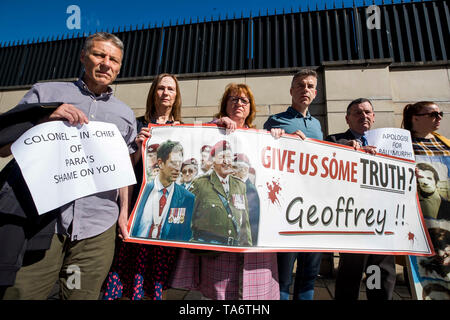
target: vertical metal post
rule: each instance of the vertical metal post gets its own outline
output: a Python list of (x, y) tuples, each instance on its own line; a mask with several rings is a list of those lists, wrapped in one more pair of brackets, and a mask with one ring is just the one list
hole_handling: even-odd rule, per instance
[(403, 4), (402, 6), (404, 19), (404, 23), (406, 31), (409, 53), (410, 59), (409, 61), (414, 62), (415, 62), (414, 45), (412, 39), (411, 32), (411, 28), (409, 20), (409, 17), (407, 9), (406, 4)]
[(392, 31), (390, 25), (390, 19), (388, 10), (387, 6), (384, 6), (383, 9), (383, 15), (385, 18), (385, 24), (387, 41), (388, 45), (389, 57), (394, 60), (395, 57), (394, 52), (392, 36)]
[[(436, 2), (432, 2), (434, 13), (436, 24), (437, 31), (438, 35), (439, 43), (441, 50), (441, 59), (445, 61), (446, 59), (447, 61), (447, 56), (443, 34), (439, 12)], [(449, 40), (449, 39), (447, 34), (447, 44)]]
[[(341, 61), (343, 58), (342, 50), (341, 37), (341, 27), (339, 23), (339, 21), (338, 10), (336, 9), (335, 8), (334, 13), (335, 29), (336, 43), (338, 60)], [(343, 13), (346, 11), (341, 10), (343, 11), (339, 11)]]
[(398, 13), (396, 6), (392, 6), (393, 10), (393, 14), (395, 25), (396, 34), (398, 49), (400, 60), (400, 62), (405, 62), (404, 52), (402, 35), (400, 23)]
[(356, 47), (358, 58), (359, 59), (364, 59), (364, 52), (362, 34), (362, 30), (361, 21), (358, 9), (357, 7), (353, 7), (354, 25), (355, 25), (356, 35)]
[(308, 27), (309, 35), (309, 44), (310, 62), (310, 66), (314, 66), (315, 64), (315, 55), (313, 37), (313, 30), (311, 13), (312, 12), (308, 11), (308, 23), (309, 29)]
[(192, 30), (193, 26), (191, 22), (188, 26), (189, 30), (188, 31), (186, 50), (186, 60), (185, 60), (183, 72), (186, 73), (190, 73), (191, 71), (192, 63), (191, 58), (192, 60), (192, 47), (195, 42), (193, 39), (193, 34)]
[(325, 14), (326, 30), (327, 30), (326, 34), (328, 51), (328, 56), (326, 60), (330, 61), (334, 61), (333, 53), (332, 34), (331, 30), (330, 25), (329, 11), (327, 10), (323, 13)]
[(180, 29), (178, 25), (170, 27), (172, 33), (174, 34), (173, 39), (171, 46), (171, 51), (170, 51), (168, 56), (172, 57), (171, 58), (170, 61), (169, 72), (173, 74), (174, 73), (176, 73), (177, 67), (177, 65), (176, 65), (178, 61), (177, 56), (180, 54), (179, 49), (179, 33)]
[(181, 43), (178, 55), (178, 61), (176, 71), (177, 74), (183, 72), (183, 68), (186, 63), (186, 59), (185, 61), (186, 55), (185, 53), (186, 49), (186, 25), (184, 22), (181, 26)]
[(349, 23), (348, 10), (346, 9), (344, 9), (344, 20), (345, 34), (346, 44), (347, 60), (352, 60), (352, 47), (350, 44), (350, 35), (351, 37)]
[(414, 18), (414, 23), (416, 31), (417, 43), (419, 47), (420, 59), (420, 61), (425, 62), (426, 60), (424, 48), (420, 21), (418, 11), (415, 3), (413, 3), (412, 6)]

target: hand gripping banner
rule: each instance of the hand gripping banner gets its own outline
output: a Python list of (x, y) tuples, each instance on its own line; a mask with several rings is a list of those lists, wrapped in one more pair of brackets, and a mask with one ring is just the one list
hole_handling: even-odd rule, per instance
[(152, 126), (151, 137), (143, 146), (144, 174), (139, 196), (128, 224), (131, 242), (231, 252), (286, 251), (351, 252), (426, 256), (433, 253), (417, 199), (414, 161), (383, 155), (372, 155), (344, 146), (312, 139), (302, 140), (290, 135), (275, 139), (266, 131), (250, 129), (239, 129), (233, 132), (211, 125), (178, 125), (174, 126)]

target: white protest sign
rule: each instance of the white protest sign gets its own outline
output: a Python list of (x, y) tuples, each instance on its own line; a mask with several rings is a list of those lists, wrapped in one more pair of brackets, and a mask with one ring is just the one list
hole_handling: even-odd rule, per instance
[(412, 145), (410, 132), (408, 130), (397, 128), (380, 128), (367, 131), (365, 134), (368, 140), (368, 144), (377, 148), (377, 153), (398, 157), (411, 160), (414, 160), (414, 155)]
[(126, 144), (117, 127), (113, 124), (101, 122), (91, 122), (82, 126), (70, 126), (67, 122), (57, 121), (52, 121), (35, 126), (26, 132), (12, 144), (11, 150), (22, 172), (39, 214), (45, 213), (73, 200), (96, 193), (115, 189), (134, 184), (136, 180)]
[[(198, 174), (188, 189), (189, 193), (179, 191), (180, 186), (174, 186), (174, 194), (160, 235), (138, 232), (141, 226), (150, 226), (147, 218), (151, 208), (146, 204), (154, 187), (153, 179), (159, 179), (161, 172), (154, 177), (145, 177), (138, 200), (129, 221), (130, 241), (211, 250), (236, 252), (265, 251), (317, 251), (395, 254), (428, 255), (432, 252), (416, 196), (416, 184), (414, 172), (415, 162), (383, 155), (372, 155), (347, 147), (310, 139), (303, 141), (293, 136), (284, 136), (276, 140), (267, 131), (248, 129), (239, 129), (227, 135), (225, 129), (209, 126), (152, 126), (152, 135), (147, 144), (167, 145), (169, 140), (177, 142), (183, 147), (183, 160), (194, 158), (201, 165), (203, 145), (211, 146), (210, 159), (212, 166), (208, 171)], [(239, 158), (246, 159), (255, 176), (254, 180), (237, 183), (239, 168), (233, 169)], [(221, 153), (216, 156), (215, 147), (229, 144), (233, 158)], [(227, 194), (217, 178), (218, 174), (228, 174), (229, 188)], [(257, 190), (258, 197), (250, 195), (249, 190)], [(144, 166), (149, 163), (144, 151)], [(194, 204), (187, 201), (194, 196)], [(257, 235), (253, 230), (253, 226), (258, 230)]]

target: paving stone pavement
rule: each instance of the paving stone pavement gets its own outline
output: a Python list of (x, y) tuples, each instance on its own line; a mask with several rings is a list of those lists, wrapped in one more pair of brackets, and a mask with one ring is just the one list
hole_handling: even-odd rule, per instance
[[(333, 269), (324, 267), (326, 264), (325, 260), (331, 261), (331, 258), (323, 260), (322, 264), (321, 273), (315, 283), (315, 289), (314, 300), (334, 300), (335, 283), (339, 258), (338, 254), (333, 254), (332, 257)], [(393, 296), (393, 300), (413, 300), (407, 281), (405, 278), (404, 268), (400, 265), (396, 264), (396, 268), (397, 278)], [(165, 298), (168, 300), (208, 300), (200, 292), (193, 290), (170, 289), (166, 291)], [(362, 280), (360, 291), (359, 300), (367, 300), (364, 283), (364, 279)], [(291, 286), (291, 296), (293, 289)]]
[[(315, 291), (314, 300), (334, 300), (335, 282), (339, 260), (339, 256), (336, 252), (335, 254), (329, 254), (322, 259), (321, 272), (315, 284)], [(393, 296), (393, 300), (414, 300), (409, 289), (403, 266), (397, 264), (396, 267), (397, 278)], [(199, 291), (192, 290), (174, 289), (165, 290), (164, 295), (165, 300), (209, 300), (202, 295)], [(364, 283), (364, 278), (361, 282), (359, 300), (367, 300)], [(58, 299), (58, 285), (55, 286), (49, 299), (54, 300)], [(291, 296), (293, 291), (293, 287), (291, 287)], [(297, 268), (294, 264), (294, 270)]]

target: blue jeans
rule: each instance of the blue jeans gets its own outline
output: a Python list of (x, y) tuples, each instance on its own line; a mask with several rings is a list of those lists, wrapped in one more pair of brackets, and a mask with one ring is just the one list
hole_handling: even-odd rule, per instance
[(320, 253), (300, 252), (290, 252), (286, 253), (277, 253), (280, 291), (280, 300), (289, 300), (289, 288), (292, 282), (292, 272), (295, 261), (297, 258), (297, 264), (296, 275), (294, 285), (294, 289), (293, 300), (313, 300), (315, 280), (320, 270), (322, 254)]

